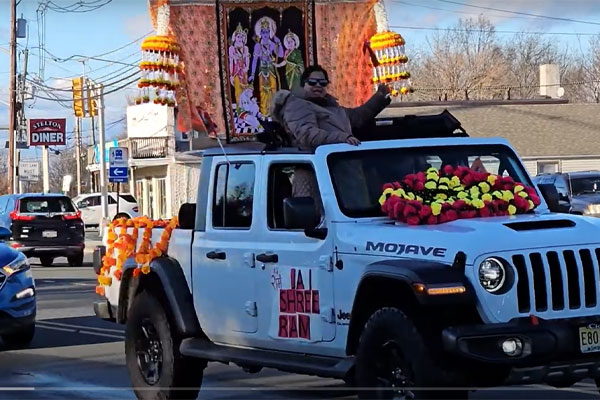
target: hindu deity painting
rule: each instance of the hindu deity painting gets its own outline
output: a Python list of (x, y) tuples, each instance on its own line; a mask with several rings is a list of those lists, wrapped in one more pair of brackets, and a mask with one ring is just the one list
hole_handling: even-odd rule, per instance
[(292, 90), (300, 86), (300, 76), (306, 67), (306, 63), (313, 59), (313, 42), (312, 25), (312, 1), (271, 1), (268, 6), (259, 2), (222, 2), (220, 6), (222, 19), (221, 23), (223, 36), (227, 38), (226, 56), (222, 61), (223, 82), (227, 82), (224, 92), (226, 119), (228, 123), (228, 137), (229, 141), (253, 140), (255, 135), (264, 131), (264, 122), (271, 121), (270, 110), (274, 94), (281, 89)]

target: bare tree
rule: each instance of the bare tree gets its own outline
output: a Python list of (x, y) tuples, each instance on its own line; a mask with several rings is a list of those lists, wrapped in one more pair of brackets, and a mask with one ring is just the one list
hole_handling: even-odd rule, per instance
[(589, 102), (600, 103), (600, 34), (591, 38), (589, 42), (589, 48), (587, 52), (581, 54), (576, 65), (567, 72), (568, 76), (567, 81), (576, 84), (566, 85), (565, 90), (570, 100), (578, 102)]
[(454, 28), (443, 33), (438, 33), (427, 39), (430, 52), (422, 57), (422, 63), (416, 67), (413, 83), (415, 87), (432, 88), (437, 89), (429, 91), (429, 98), (466, 99), (481, 99), (499, 97), (503, 95), (501, 90), (494, 92), (484, 91), (480, 88), (495, 85), (501, 82), (508, 72), (501, 45), (498, 40), (493, 24), (482, 15), (475, 19), (460, 19), (458, 23)]
[(539, 77), (540, 65), (547, 64), (558, 64), (561, 75), (561, 82), (565, 77), (569, 68), (572, 63), (572, 58), (569, 56), (568, 49), (561, 50), (556, 42), (552, 40), (543, 38), (539, 35), (533, 34), (520, 33), (515, 35), (508, 40), (504, 48), (505, 61), (508, 67), (509, 71), (504, 84), (512, 87), (511, 94), (511, 98), (533, 98), (539, 95), (540, 75)]

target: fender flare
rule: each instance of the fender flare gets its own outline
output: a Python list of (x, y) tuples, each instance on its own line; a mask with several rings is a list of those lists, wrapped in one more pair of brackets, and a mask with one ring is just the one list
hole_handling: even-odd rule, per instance
[[(197, 336), (203, 334), (195, 312), (193, 298), (180, 265), (174, 258), (168, 257), (161, 257), (154, 260), (150, 263), (151, 274), (155, 275), (161, 284), (161, 288), (178, 332), (184, 336)], [(123, 267), (123, 281), (120, 289), (119, 298), (119, 307), (118, 318), (120, 322), (125, 321), (129, 306), (130, 301), (139, 289), (140, 282), (142, 284), (143, 275), (134, 279), (132, 272), (137, 266), (133, 259), (128, 259)]]

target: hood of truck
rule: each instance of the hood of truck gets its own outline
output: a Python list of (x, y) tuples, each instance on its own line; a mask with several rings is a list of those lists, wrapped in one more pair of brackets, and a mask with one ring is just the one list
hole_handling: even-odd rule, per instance
[(412, 258), (452, 263), (458, 251), (463, 251), (467, 257), (467, 264), (473, 264), (475, 258), (484, 254), (542, 248), (587, 245), (600, 243), (600, 221), (596, 218), (567, 214), (546, 213), (521, 215), (506, 217), (496, 217), (463, 219), (436, 225), (427, 225), (411, 226), (401, 223), (396, 223), (387, 219), (357, 220), (351, 223), (342, 222), (336, 225), (338, 251), (342, 253), (403, 258)]

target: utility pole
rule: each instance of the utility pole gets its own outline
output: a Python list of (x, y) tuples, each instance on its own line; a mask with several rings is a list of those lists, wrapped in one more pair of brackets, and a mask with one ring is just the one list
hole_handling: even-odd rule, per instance
[(48, 194), (49, 190), (49, 153), (48, 146), (43, 146), (42, 153), (42, 157), (43, 179), (43, 192)]
[[(26, 132), (27, 122), (25, 116), (26, 85), (27, 70), (28, 62), (28, 49), (23, 50), (23, 58), (22, 73), (20, 74), (19, 87), (19, 98), (20, 108), (18, 112), (18, 121), (20, 135), (21, 133)], [(20, 172), (15, 178), (18, 182), (19, 193), (23, 193), (23, 182), (19, 178)], [(20, 150), (16, 148), (17, 154), (16, 164), (18, 168), (20, 161)]]
[(107, 181), (105, 154), (105, 138), (104, 115), (105, 113), (103, 88), (103, 84), (94, 84), (95, 89), (94, 92), (94, 96), (97, 100), (98, 114), (99, 142), (99, 146), (100, 158), (99, 162), (100, 166), (100, 178), (101, 200), (101, 211), (102, 219), (101, 224), (102, 228), (101, 232), (103, 236), (105, 226), (107, 225), (108, 211), (108, 204)]
[(9, 128), (8, 132), (9, 142), (9, 193), (17, 193), (17, 174), (15, 162), (16, 149), (15, 136), (15, 120), (16, 92), (15, 88), (16, 78), (16, 0), (10, 0), (10, 52), (10, 70), (9, 93)]
[(76, 144), (75, 148), (76, 152), (75, 156), (76, 158), (76, 165), (77, 195), (79, 196), (81, 193), (81, 118), (76, 116), (75, 133), (75, 138)]

